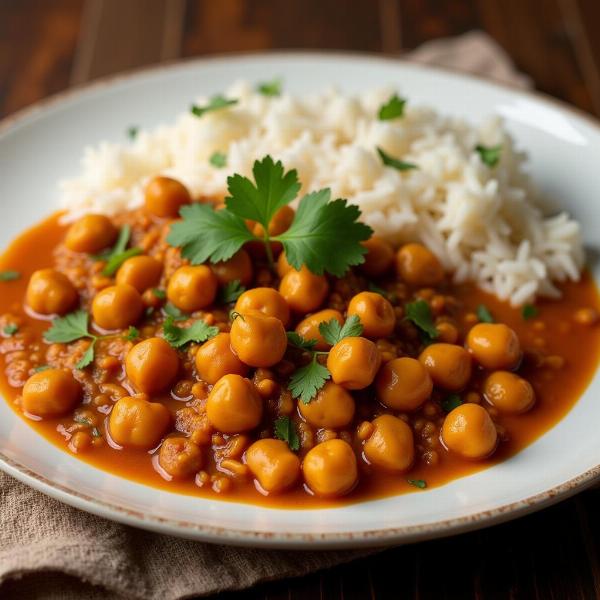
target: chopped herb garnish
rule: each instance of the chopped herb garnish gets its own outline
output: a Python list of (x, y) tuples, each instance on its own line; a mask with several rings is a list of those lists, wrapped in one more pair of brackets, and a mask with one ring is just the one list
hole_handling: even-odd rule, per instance
[(280, 78), (276, 78), (271, 81), (259, 83), (256, 88), (259, 93), (265, 96), (269, 96), (269, 97), (281, 95), (282, 80)]
[(34, 371), (35, 373), (42, 372), (44, 371), (53, 368), (49, 365), (39, 365), (39, 366), (34, 368)]
[(90, 426), (92, 425), (91, 421), (86, 417), (79, 415), (74, 415), (73, 420), (77, 423), (85, 425)]
[(11, 336), (18, 332), (19, 328), (16, 324), (12, 323), (6, 325), (3, 329), (3, 333), (8, 336)]
[(412, 322), (431, 339), (434, 339), (438, 337), (439, 333), (433, 321), (431, 310), (428, 303), (424, 300), (421, 299), (414, 302), (408, 303), (405, 308), (406, 312), (406, 318)]
[(363, 331), (363, 327), (358, 316), (359, 315), (351, 315), (342, 326), (337, 319), (332, 319), (319, 325), (319, 331), (327, 343), (333, 346), (346, 337), (356, 337), (361, 335)]
[(156, 298), (161, 299), (161, 300), (166, 299), (166, 291), (162, 289), (158, 288), (152, 288), (152, 293)]
[(116, 272), (125, 261), (130, 258), (138, 255), (142, 253), (142, 249), (135, 247), (127, 250), (119, 254), (116, 254), (110, 257), (107, 263), (102, 272), (103, 275), (108, 276), (113, 276)]
[(96, 438), (102, 437), (101, 436), (101, 434), (97, 427), (93, 427), (92, 430), (92, 436)]
[(495, 167), (500, 160), (502, 147), (501, 145), (491, 147), (487, 147), (482, 145), (477, 145), (475, 149), (479, 154), (481, 159), (484, 164), (491, 168)]
[(524, 320), (529, 320), (533, 318), (537, 317), (538, 313), (539, 312), (537, 307), (533, 305), (529, 304), (527, 304), (522, 307), (522, 316)]
[(227, 283), (222, 289), (220, 295), (220, 302), (227, 304), (236, 302), (240, 295), (246, 291), (246, 289), (239, 280), (235, 280)]
[(181, 311), (181, 310), (171, 303), (169, 301), (163, 308), (164, 313), (169, 317), (170, 317), (175, 321), (179, 321), (188, 320), (189, 316)]
[(427, 488), (427, 484), (425, 480), (419, 479), (407, 479), (407, 482), (411, 485), (420, 489), (423, 489)]
[(418, 165), (395, 158), (388, 154), (382, 149), (379, 147), (377, 147), (377, 151), (384, 165), (397, 169), (397, 170), (402, 171), (414, 169), (418, 169)]
[[(369, 238), (372, 232), (370, 227), (357, 221), (361, 213), (358, 208), (341, 199), (330, 201), (330, 190), (326, 189), (311, 193), (301, 199), (293, 221), (288, 230), (276, 236), (268, 236), (268, 226), (275, 213), (294, 199), (301, 187), (295, 170), (285, 173), (281, 162), (274, 162), (270, 155), (254, 163), (253, 171), (255, 183), (237, 174), (228, 178), (228, 189), (230, 196), (225, 200), (226, 208), (218, 211), (206, 204), (185, 205), (181, 210), (182, 221), (174, 223), (167, 240), (173, 246), (182, 248), (182, 255), (194, 264), (201, 264), (209, 260), (214, 263), (227, 260), (247, 242), (257, 240), (264, 243), (269, 262), (274, 266), (270, 242), (278, 241), (283, 244), (288, 262), (298, 270), (304, 265), (313, 273), (322, 274), (326, 271), (341, 278), (349, 267), (363, 263), (366, 249), (359, 243)], [(263, 225), (264, 237), (257, 237), (247, 228), (245, 218)]]
[(92, 338), (90, 345), (75, 366), (76, 369), (83, 369), (88, 366), (93, 362), (94, 358), (95, 346), (97, 338)]
[(209, 163), (216, 168), (224, 168), (227, 163), (227, 154), (219, 152), (214, 152), (209, 159)]
[(292, 331), (287, 332), (288, 343), (296, 348), (303, 350), (313, 350), (315, 346), (318, 342), (316, 339), (306, 339), (296, 332)]
[(117, 240), (113, 248), (100, 254), (95, 256), (96, 260), (102, 260), (108, 262), (101, 273), (105, 276), (112, 276), (127, 259), (142, 253), (141, 248), (134, 248), (126, 249), (131, 236), (131, 227), (125, 224), (121, 229)]
[(386, 103), (381, 106), (378, 112), (378, 116), (379, 120), (389, 120), (404, 116), (404, 108), (407, 100), (401, 98), (395, 93)]
[(292, 451), (298, 451), (300, 447), (300, 441), (294, 424), (288, 416), (281, 416), (274, 421), (274, 434), (276, 438), (285, 442), (286, 442)]
[(331, 376), (327, 368), (319, 363), (317, 359), (318, 354), (314, 353), (312, 359), (309, 364), (295, 371), (292, 375), (288, 384), (288, 388), (294, 398), (299, 398), (303, 403), (308, 404)]
[(130, 225), (124, 225), (120, 230), (117, 240), (112, 248), (104, 251), (93, 257), (97, 260), (103, 260), (108, 261), (111, 257), (115, 255), (120, 254), (125, 251), (129, 242), (131, 235), (131, 229)]
[(137, 126), (131, 126), (127, 128), (127, 136), (131, 141), (135, 140), (139, 132), (139, 127)]
[(195, 321), (190, 327), (182, 328), (175, 325), (173, 317), (168, 317), (163, 324), (163, 333), (164, 337), (173, 347), (178, 348), (182, 347), (191, 342), (201, 343), (213, 337), (219, 333), (218, 327), (209, 325), (202, 320)]
[(11, 281), (19, 279), (21, 275), (20, 272), (13, 270), (3, 270), (5, 271), (0, 271), (0, 281), (5, 282)]
[(129, 341), (133, 341), (139, 338), (140, 337), (140, 333), (138, 329), (131, 325), (124, 336), (125, 339)]
[(476, 310), (477, 317), (480, 322), (487, 323), (494, 323), (495, 321), (491, 313), (487, 307), (483, 304), (479, 304)]
[(447, 413), (451, 412), (453, 410), (459, 406), (463, 404), (462, 398), (457, 394), (453, 393), (446, 396), (441, 402), (442, 409)]
[(191, 113), (197, 117), (200, 117), (209, 112), (210, 112), (226, 108), (234, 105), (238, 103), (238, 99), (228, 99), (221, 95), (214, 95), (210, 100), (208, 104), (204, 106), (192, 105), (190, 109)]

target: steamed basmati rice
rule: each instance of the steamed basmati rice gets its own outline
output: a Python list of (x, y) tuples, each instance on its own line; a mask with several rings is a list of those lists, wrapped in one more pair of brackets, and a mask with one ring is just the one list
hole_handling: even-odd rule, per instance
[[(84, 151), (80, 176), (61, 182), (61, 201), (69, 221), (89, 212), (113, 214), (142, 205), (143, 186), (149, 177), (160, 173), (174, 177), (186, 184), (194, 197), (225, 197), (227, 176), (235, 172), (250, 176), (253, 161), (268, 154), (282, 161), (286, 169), (297, 168), (304, 193), (329, 186), (334, 197), (342, 197), (361, 207), (363, 218), (379, 234), (396, 243), (413, 240), (424, 242), (439, 258), (457, 282), (471, 281), (515, 305), (530, 302), (537, 296), (558, 297), (557, 281), (578, 280), (584, 259), (579, 224), (564, 213), (544, 216), (524, 169), (525, 156), (518, 151), (499, 118), (491, 118), (477, 128), (459, 119), (443, 116), (430, 109), (407, 104), (404, 117), (383, 122), (377, 119), (378, 108), (391, 97), (392, 90), (375, 90), (354, 98), (331, 89), (313, 95), (268, 97), (255, 92), (247, 82), (234, 85), (225, 95), (240, 100), (235, 106), (196, 117), (189, 112), (179, 115), (174, 125), (161, 126), (152, 131), (140, 131), (135, 140), (125, 144), (104, 143)], [(416, 164), (419, 168), (401, 172), (383, 165), (375, 148), (380, 147), (390, 155)], [(502, 146), (500, 161), (493, 169), (483, 164), (475, 145)], [(218, 169), (208, 161), (215, 151), (227, 153), (227, 167)]]

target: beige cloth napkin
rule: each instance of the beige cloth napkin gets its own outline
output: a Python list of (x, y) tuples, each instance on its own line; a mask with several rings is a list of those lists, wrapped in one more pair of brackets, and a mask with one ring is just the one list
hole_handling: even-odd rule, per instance
[[(262, 581), (298, 576), (364, 556), (366, 551), (275, 551), (234, 548), (189, 541), (139, 530), (90, 515), (51, 499), (0, 472), (0, 596), (4, 599), (73, 599), (134, 598), (170, 600), (248, 587)], [(527, 87), (530, 80), (517, 72), (505, 52), (485, 34), (473, 32), (458, 38), (436, 40), (428, 43), (406, 56), (409, 60), (466, 71), (519, 87)]]

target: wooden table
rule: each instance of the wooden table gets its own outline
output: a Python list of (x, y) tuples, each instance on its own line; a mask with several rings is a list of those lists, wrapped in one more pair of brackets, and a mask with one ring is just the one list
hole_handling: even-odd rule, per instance
[[(487, 31), (506, 49), (521, 70), (531, 76), (538, 88), (600, 117), (600, 1), (594, 0), (28, 0), (0, 0), (0, 117), (69, 86), (118, 71), (170, 59), (216, 53), (281, 48), (321, 48), (396, 53), (436, 37), (454, 35), (478, 28)], [(251, 590), (221, 597), (251, 599), (305, 599), (468, 598), (583, 599), (600, 597), (600, 491), (592, 489), (554, 507), (507, 524), (453, 538), (392, 549), (354, 563), (297, 580), (265, 584)]]

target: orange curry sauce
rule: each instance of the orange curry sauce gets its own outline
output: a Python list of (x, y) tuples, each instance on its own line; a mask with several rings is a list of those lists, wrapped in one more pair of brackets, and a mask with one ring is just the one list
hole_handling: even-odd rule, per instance
[[(565, 364), (541, 368), (523, 367), (519, 372), (533, 384), (538, 401), (529, 413), (516, 416), (500, 416), (495, 420), (510, 434), (490, 459), (472, 462), (457, 458), (447, 452), (441, 452), (438, 465), (428, 466), (417, 459), (416, 464), (407, 474), (395, 475), (374, 471), (361, 478), (357, 487), (348, 497), (335, 500), (323, 500), (307, 494), (301, 486), (280, 495), (265, 497), (258, 493), (251, 479), (237, 483), (225, 494), (218, 495), (210, 486), (198, 487), (194, 481), (165, 481), (155, 469), (147, 451), (114, 449), (107, 443), (78, 453), (78, 457), (93, 466), (137, 482), (179, 493), (286, 508), (313, 508), (336, 505), (409, 492), (424, 493), (406, 481), (424, 479), (429, 487), (438, 486), (457, 478), (488, 467), (511, 456), (531, 443), (565, 416), (583, 392), (593, 376), (598, 364), (600, 347), (600, 327), (580, 324), (572, 316), (582, 307), (600, 309), (598, 293), (591, 276), (586, 272), (579, 283), (567, 283), (561, 286), (563, 297), (558, 301), (542, 300), (537, 303), (538, 315), (526, 321), (520, 311), (471, 286), (456, 286), (450, 292), (463, 303), (462, 316), (472, 315), (478, 305), (484, 303), (497, 320), (507, 324), (516, 331), (525, 352), (543, 351), (544, 356), (562, 357)], [(36, 270), (53, 266), (53, 250), (63, 239), (66, 228), (59, 223), (57, 214), (15, 239), (0, 260), (0, 270), (18, 270), (21, 275), (18, 280), (0, 283), (0, 313), (18, 315), (39, 338), (48, 326), (48, 322), (31, 318), (23, 308), (23, 300), (30, 275)], [(28, 419), (29, 424), (46, 439), (64, 450), (69, 452), (64, 433), (64, 425), (73, 421), (68, 417), (38, 421)], [(20, 417), (25, 418), (16, 402), (21, 390), (10, 385), (5, 372), (6, 361), (4, 353), (0, 357), (0, 391)], [(161, 398), (173, 412), (186, 403), (170, 398)], [(465, 318), (461, 333), (462, 340), (468, 328)]]

